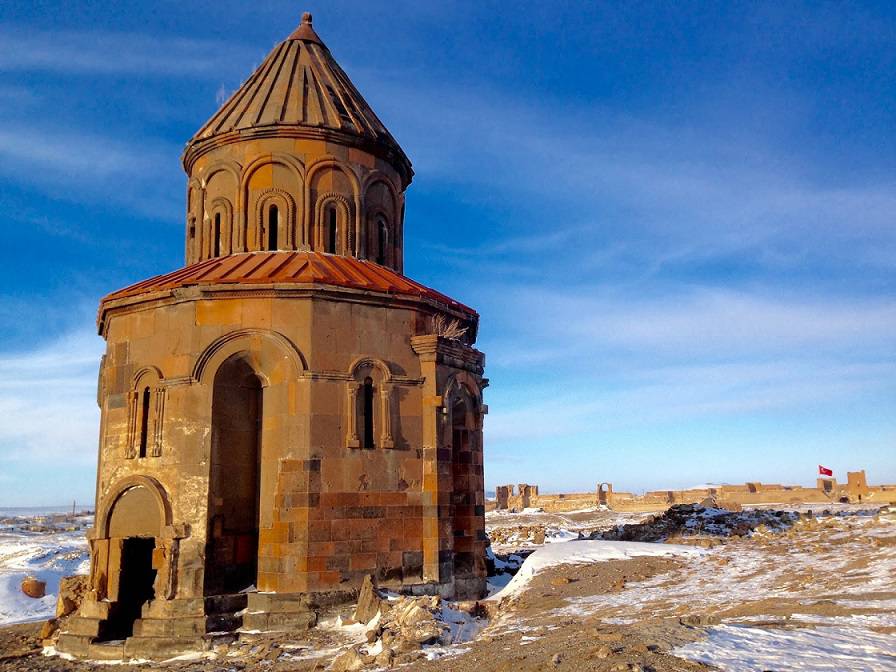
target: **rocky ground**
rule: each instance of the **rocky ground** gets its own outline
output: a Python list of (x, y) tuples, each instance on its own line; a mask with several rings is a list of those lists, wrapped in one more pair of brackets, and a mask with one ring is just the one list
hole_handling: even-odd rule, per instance
[[(489, 515), (489, 531), (496, 542), (496, 565), (512, 570), (525, 555), (537, 549), (510, 585), (482, 605), (448, 604), (432, 598), (404, 598), (367, 591), (360, 604), (326, 616), (319, 627), (295, 637), (252, 635), (239, 643), (193, 659), (132, 665), (131, 669), (207, 670), (369, 670), (401, 665), (401, 669), (469, 672), (548, 670), (642, 671), (709, 670), (896, 670), (896, 521), (873, 510), (842, 506), (830, 511), (771, 511), (731, 513), (709, 507), (676, 507), (662, 516), (629, 518), (602, 511), (563, 516), (577, 528), (565, 528), (561, 517), (537, 513)], [(0, 670), (88, 670), (91, 665), (43, 655), (35, 624), (0, 628)], [(546, 545), (536, 545), (527, 530), (545, 528)], [(666, 548), (672, 555), (655, 555)]]

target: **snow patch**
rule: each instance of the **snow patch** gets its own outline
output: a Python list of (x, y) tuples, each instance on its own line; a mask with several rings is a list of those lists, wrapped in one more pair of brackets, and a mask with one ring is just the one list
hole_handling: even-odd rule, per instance
[(518, 595), (523, 591), (530, 580), (538, 573), (552, 566), (563, 565), (589, 564), (612, 560), (623, 560), (643, 556), (702, 556), (706, 551), (690, 546), (637, 542), (590, 540), (579, 540), (566, 543), (546, 545), (528, 556), (518, 572), (502, 590), (485, 599), (496, 600)]

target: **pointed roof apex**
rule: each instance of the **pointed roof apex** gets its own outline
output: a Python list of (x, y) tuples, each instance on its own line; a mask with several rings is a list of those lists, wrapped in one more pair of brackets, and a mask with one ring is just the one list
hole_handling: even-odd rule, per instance
[(319, 36), (317, 35), (312, 26), (313, 19), (311, 12), (304, 12), (301, 19), (301, 23), (297, 29), (286, 39), (291, 40), (301, 40), (316, 43), (325, 46)]

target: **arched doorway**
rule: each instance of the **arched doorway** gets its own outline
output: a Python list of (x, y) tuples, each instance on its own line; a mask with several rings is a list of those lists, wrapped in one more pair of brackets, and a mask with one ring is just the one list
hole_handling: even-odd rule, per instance
[(145, 603), (155, 598), (155, 583), (157, 571), (153, 564), (153, 554), (162, 526), (158, 504), (154, 495), (147, 487), (138, 485), (125, 490), (114, 503), (108, 517), (108, 537), (120, 561), (109, 567), (109, 579), (111, 608), (109, 618), (102, 630), (100, 640), (110, 640), (125, 639), (133, 634), (134, 623), (140, 616)]
[(234, 593), (257, 584), (261, 437), (261, 426), (263, 414), (262, 382), (249, 362), (245, 353), (237, 353), (224, 361), (216, 373), (213, 386), (209, 505), (209, 523), (205, 570), (205, 593), (209, 595)]
[(452, 438), (452, 478), (451, 513), (453, 540), (453, 572), (456, 597), (466, 596), (469, 580), (475, 577), (476, 560), (475, 553), (477, 534), (475, 498), (477, 475), (474, 455), (475, 424), (473, 409), (473, 402), (465, 391), (458, 395), (451, 408)]

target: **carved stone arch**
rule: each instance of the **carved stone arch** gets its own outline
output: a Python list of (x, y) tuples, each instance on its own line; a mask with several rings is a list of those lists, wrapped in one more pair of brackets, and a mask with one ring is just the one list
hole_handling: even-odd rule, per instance
[(466, 391), (475, 405), (475, 410), (478, 411), (482, 405), (482, 395), (480, 385), (475, 377), (465, 371), (461, 371), (452, 374), (446, 383), (444, 396), (447, 401)]
[[(325, 251), (326, 247), (325, 241), (326, 213), (329, 205), (334, 205), (337, 210), (337, 234), (335, 254), (351, 254), (354, 247), (354, 238), (351, 225), (351, 208), (348, 200), (344, 195), (334, 192), (324, 192), (318, 196), (315, 208), (314, 230), (312, 248), (318, 251)], [(340, 230), (344, 233), (339, 237)]]
[[(213, 199), (210, 205), (208, 218), (209, 236), (208, 248), (206, 256), (210, 257), (230, 254), (233, 249), (233, 206), (230, 200), (225, 197), (220, 196)], [(219, 237), (219, 254), (215, 256), (214, 239), (216, 233)], [(216, 232), (215, 220), (218, 214), (221, 214), (220, 230)]]
[[(351, 208), (347, 220), (347, 227), (351, 233), (350, 237), (356, 246), (361, 234), (361, 182), (356, 172), (351, 165), (344, 162), (332, 155), (324, 155), (307, 166), (304, 195), (304, 213), (303, 218), (307, 229), (305, 233), (307, 241), (314, 240), (312, 228), (316, 225), (319, 218), (318, 212), (320, 211), (319, 202), (311, 204), (311, 191), (314, 180), (318, 172), (327, 168), (340, 171), (347, 177), (352, 187), (351, 202), (354, 210), (352, 218)], [(356, 256), (359, 253), (357, 249), (349, 248), (348, 253)], [(347, 197), (343, 196), (348, 204)]]
[(349, 366), (348, 373), (350, 378), (346, 386), (346, 402), (345, 425), (347, 429), (346, 436), (346, 445), (350, 448), (393, 448), (395, 444), (392, 431), (393, 395), (392, 373), (388, 365), (380, 359), (362, 355)]
[(296, 249), (296, 207), (294, 197), (285, 190), (273, 187), (262, 191), (257, 198), (254, 216), (257, 223), (256, 230), (259, 237), (256, 243), (260, 249), (266, 249), (264, 238), (266, 232), (262, 224), (265, 220), (265, 211), (270, 205), (277, 204), (282, 210), (283, 214), (278, 223), (278, 240), (285, 241), (283, 246), (278, 245), (278, 249)]
[(399, 208), (399, 191), (384, 172), (377, 170), (372, 170), (364, 178), (362, 185), (362, 192), (364, 195), (366, 205), (366, 196), (374, 185), (378, 183), (383, 183), (391, 194), (392, 200), (393, 210), (397, 216)]
[(376, 205), (368, 208), (365, 216), (362, 239), (363, 249), (360, 253), (364, 258), (377, 261), (379, 247), (381, 243), (380, 236), (379, 224), (382, 220), (386, 233), (385, 248), (383, 252), (383, 265), (391, 266), (394, 255), (395, 237), (395, 224), (393, 219), (382, 206)]
[(219, 172), (226, 172), (231, 174), (234, 179), (236, 184), (239, 186), (242, 172), (241, 166), (238, 162), (230, 160), (220, 159), (211, 163), (200, 171), (198, 177), (201, 182), (203, 189), (207, 186), (212, 177)]
[(172, 522), (172, 511), (169, 499), (166, 491), (159, 481), (152, 477), (140, 475), (132, 475), (118, 481), (105, 497), (97, 513), (96, 529), (98, 538), (109, 538), (109, 525), (111, 521), (111, 515), (117, 502), (131, 489), (141, 487), (148, 491), (156, 505), (160, 523), (159, 536), (165, 538), (173, 537)]
[[(261, 168), (268, 165), (278, 164), (288, 169), (296, 181), (297, 189), (293, 201), (301, 194), (306, 198), (307, 187), (305, 183), (306, 170), (304, 164), (294, 156), (283, 153), (275, 152), (260, 156), (245, 166), (239, 179), (238, 199), (237, 208), (240, 220), (238, 225), (239, 247), (234, 249), (246, 251), (250, 249), (251, 229), (249, 218), (250, 214), (250, 181), (255, 173)], [(298, 244), (304, 244), (303, 240)]]
[(167, 393), (162, 372), (157, 366), (146, 366), (137, 371), (133, 376), (131, 389), (128, 395), (128, 432), (125, 457), (131, 459), (138, 457), (158, 457), (162, 451), (165, 405)]
[(380, 373), (384, 382), (392, 382), (392, 373), (389, 366), (383, 360), (367, 356), (362, 356), (354, 359), (348, 370), (348, 375), (355, 379), (360, 368), (370, 367), (377, 369)]
[[(269, 385), (271, 376), (290, 374), (294, 379), (307, 370), (307, 363), (301, 352), (291, 340), (277, 331), (258, 329), (244, 329), (231, 332), (220, 337), (211, 343), (198, 357), (193, 369), (192, 377), (202, 383), (209, 383), (219, 365), (232, 355), (242, 351), (252, 354), (256, 359), (254, 367), (263, 383)], [(281, 370), (283, 362), (287, 363), (288, 372)]]
[(153, 365), (149, 365), (142, 368), (135, 372), (132, 378), (132, 389), (137, 389), (140, 383), (145, 379), (149, 379), (154, 382), (158, 383), (164, 380), (164, 376), (159, 368)]

